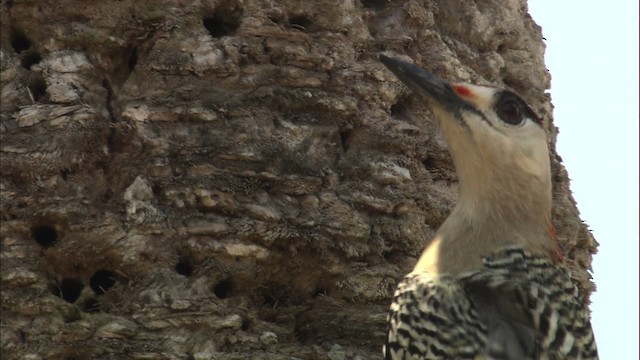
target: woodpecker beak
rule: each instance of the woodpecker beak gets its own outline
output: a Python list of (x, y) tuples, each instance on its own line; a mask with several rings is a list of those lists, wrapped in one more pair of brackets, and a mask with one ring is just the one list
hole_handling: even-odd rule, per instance
[(384, 65), (398, 77), (401, 81), (415, 92), (429, 99), (433, 99), (446, 110), (452, 113), (459, 114), (460, 110), (465, 109), (473, 111), (477, 111), (473, 105), (458, 95), (449, 84), (433, 74), (413, 64), (386, 56), (381, 54), (379, 58)]

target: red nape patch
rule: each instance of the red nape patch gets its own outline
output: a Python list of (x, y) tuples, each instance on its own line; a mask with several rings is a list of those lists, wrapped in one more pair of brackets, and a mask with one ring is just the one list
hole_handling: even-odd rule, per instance
[(459, 95), (465, 97), (469, 97), (471, 94), (471, 90), (468, 88), (462, 85), (456, 85), (452, 86), (455, 92)]
[(559, 262), (563, 262), (564, 261), (564, 257), (559, 247), (556, 234), (555, 227), (551, 221), (550, 220), (548, 221), (550, 236), (551, 238), (553, 243), (553, 247), (551, 253), (552, 258)]

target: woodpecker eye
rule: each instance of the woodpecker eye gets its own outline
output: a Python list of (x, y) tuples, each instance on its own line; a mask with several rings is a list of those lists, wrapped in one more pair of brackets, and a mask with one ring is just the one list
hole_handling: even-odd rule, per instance
[(523, 122), (523, 116), (522, 105), (519, 99), (511, 97), (504, 97), (500, 99), (498, 105), (497, 112), (500, 118), (505, 122), (512, 125), (517, 125)]
[(509, 91), (503, 91), (500, 96), (496, 104), (496, 111), (501, 120), (506, 123), (512, 125), (521, 125), (527, 118), (541, 125), (541, 121), (538, 117), (527, 105), (522, 99), (515, 94)]

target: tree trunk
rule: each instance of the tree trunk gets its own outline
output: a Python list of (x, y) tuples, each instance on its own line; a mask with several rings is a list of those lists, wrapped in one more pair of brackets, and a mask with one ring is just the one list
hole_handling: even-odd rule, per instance
[[(2, 2), (1, 46), (2, 256), (2, 359), (380, 359), (388, 307), (396, 282), (413, 267), (416, 258), (454, 205), (457, 181), (451, 160), (423, 104), (376, 60), (382, 50), (406, 56), (446, 79), (510, 87), (520, 93), (547, 121), (554, 143), (557, 129), (550, 124), (549, 76), (544, 66), (541, 30), (528, 15), (525, 0), (504, 1), (396, 0), (298, 0), (148, 1), (18, 0)], [(566, 173), (554, 151), (554, 219), (561, 246), (586, 299), (593, 289), (587, 270), (597, 244), (578, 216)]]

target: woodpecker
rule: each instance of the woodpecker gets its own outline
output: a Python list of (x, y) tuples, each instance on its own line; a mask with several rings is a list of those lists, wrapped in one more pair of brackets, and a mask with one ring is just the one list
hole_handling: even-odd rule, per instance
[(459, 198), (453, 210), (424, 250), (413, 270), (401, 280), (394, 295), (388, 318), (388, 332), (383, 352), (387, 360), (410, 359), (491, 359), (510, 360), (599, 359), (587, 309), (561, 256), (551, 221), (552, 188), (547, 134), (542, 121), (522, 99), (512, 91), (463, 83), (449, 84), (432, 74), (408, 62), (380, 55), (381, 62), (406, 85), (426, 101), (442, 134), (452, 158), (459, 179)]

